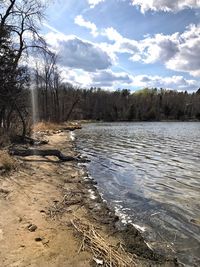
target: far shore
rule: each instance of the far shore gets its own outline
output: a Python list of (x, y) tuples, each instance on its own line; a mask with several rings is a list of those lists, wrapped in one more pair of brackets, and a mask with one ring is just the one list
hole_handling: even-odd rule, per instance
[[(64, 155), (72, 157), (73, 161), (62, 161), (54, 156), (34, 156), (16, 157), (7, 155), (7, 161), (14, 162), (8, 170), (3, 170), (4, 166), (0, 161), (1, 170), (0, 179), (0, 208), (1, 212), (0, 223), (0, 267), (28, 266), (33, 267), (38, 266), (59, 267), (68, 266), (72, 267), (103, 266), (164, 266), (168, 267), (179, 266), (176, 259), (169, 258), (165, 255), (159, 255), (147, 245), (139, 231), (129, 224), (125, 226), (121, 224), (118, 217), (107, 206), (100, 196), (95, 186), (96, 182), (88, 177), (86, 168), (79, 164), (82, 160), (81, 155), (77, 154), (71, 131), (82, 127), (77, 123), (65, 126), (41, 125), (35, 127), (34, 138), (49, 141), (35, 148), (39, 149), (58, 150)], [(20, 144), (16, 147), (26, 149), (31, 145)]]
[(156, 122), (154, 123), (161, 122), (181, 122), (179, 123), (188, 122), (200, 122), (200, 120), (195, 119), (181, 120), (170, 119), (168, 120), (164, 119), (166, 120), (124, 120), (110, 121), (94, 120), (84, 120), (83, 119), (82, 124), (91, 123), (124, 123), (122, 122), (131, 123), (142, 123), (147, 122), (152, 123)]

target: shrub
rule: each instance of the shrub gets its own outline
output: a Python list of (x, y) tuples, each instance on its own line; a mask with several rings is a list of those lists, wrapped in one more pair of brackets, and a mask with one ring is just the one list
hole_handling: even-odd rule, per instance
[(1, 150), (0, 153), (0, 169), (6, 172), (11, 171), (11, 170), (16, 168), (16, 160), (15, 160), (8, 154), (9, 153), (3, 150)]

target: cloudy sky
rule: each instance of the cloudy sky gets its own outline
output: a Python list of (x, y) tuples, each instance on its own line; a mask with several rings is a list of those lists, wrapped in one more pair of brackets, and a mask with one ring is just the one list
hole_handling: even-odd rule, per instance
[(200, 0), (78, 0), (56, 0), (55, 3), (50, 5), (47, 11), (47, 21), (43, 23), (43, 33), (47, 41), (53, 50), (57, 52), (59, 59), (60, 71), (65, 81), (84, 87), (96, 86), (110, 89), (123, 88), (127, 88), (134, 90), (146, 87), (159, 87), (174, 89), (181, 91), (194, 91), (200, 87)]

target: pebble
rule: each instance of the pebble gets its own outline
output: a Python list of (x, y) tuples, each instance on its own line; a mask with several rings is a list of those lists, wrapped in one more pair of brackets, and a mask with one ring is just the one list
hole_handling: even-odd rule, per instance
[(1, 162), (0, 164), (0, 170), (3, 170), (4, 168), (4, 166)]
[(40, 242), (44, 239), (40, 237), (36, 237), (35, 240), (36, 242)]
[(37, 226), (33, 224), (31, 224), (28, 226), (28, 230), (31, 232), (34, 232), (37, 228)]

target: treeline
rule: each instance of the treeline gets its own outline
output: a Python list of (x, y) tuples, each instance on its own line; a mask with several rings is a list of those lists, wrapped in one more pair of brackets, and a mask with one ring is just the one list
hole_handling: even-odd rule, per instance
[[(57, 121), (65, 121), (71, 119), (113, 121), (149, 121), (172, 120), (200, 120), (200, 89), (195, 93), (190, 94), (186, 92), (180, 92), (162, 89), (150, 89), (146, 88), (135, 92), (126, 89), (114, 91), (103, 90), (99, 88), (82, 89), (74, 87), (68, 84), (62, 84), (56, 93), (50, 92), (46, 96), (49, 101), (45, 101), (43, 88), (37, 89), (38, 100), (39, 104), (38, 109), (39, 113), (37, 117), (44, 120)], [(44, 112), (48, 109), (48, 113)], [(47, 102), (47, 107), (44, 106)]]

